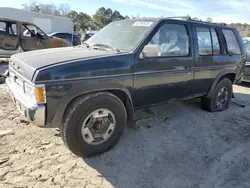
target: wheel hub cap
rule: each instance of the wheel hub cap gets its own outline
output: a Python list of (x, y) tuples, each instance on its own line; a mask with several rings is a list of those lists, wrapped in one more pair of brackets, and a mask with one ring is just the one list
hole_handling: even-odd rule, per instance
[(228, 99), (228, 89), (225, 87), (221, 88), (221, 89), (218, 93), (216, 103), (217, 108), (222, 108), (223, 104), (224, 106)]
[(114, 114), (110, 110), (106, 109), (102, 108), (104, 109), (98, 109), (92, 112), (87, 116), (83, 122), (81, 132), (83, 140), (89, 144), (94, 145), (98, 145), (103, 143), (109, 139), (114, 131), (116, 124), (116, 120)]

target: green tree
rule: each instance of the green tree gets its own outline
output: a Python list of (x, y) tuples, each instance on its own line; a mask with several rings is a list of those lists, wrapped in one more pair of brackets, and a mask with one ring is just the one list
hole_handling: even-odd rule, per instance
[(68, 15), (69, 18), (71, 18), (76, 28), (77, 31), (81, 30), (85, 31), (85, 30), (89, 29), (90, 25), (91, 27), (91, 23), (92, 19), (91, 16), (85, 13), (81, 12), (79, 14), (75, 11), (71, 11)]
[(92, 25), (92, 27), (99, 29), (100, 29), (104, 27), (108, 24), (114, 21), (125, 19), (125, 17), (123, 16), (116, 10), (113, 12), (110, 8), (106, 9), (104, 7), (100, 7), (93, 16)]

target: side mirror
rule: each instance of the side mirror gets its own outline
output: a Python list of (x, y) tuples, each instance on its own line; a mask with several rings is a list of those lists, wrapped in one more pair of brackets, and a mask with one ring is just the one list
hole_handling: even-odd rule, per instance
[(144, 52), (142, 51), (139, 56), (139, 59), (143, 60), (144, 58)]

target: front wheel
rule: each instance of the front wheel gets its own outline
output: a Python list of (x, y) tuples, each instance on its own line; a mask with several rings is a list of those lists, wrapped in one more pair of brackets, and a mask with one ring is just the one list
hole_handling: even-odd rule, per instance
[(127, 117), (125, 108), (122, 102), (114, 95), (110, 93), (98, 93), (86, 96), (75, 101), (68, 110), (66, 114), (66, 118), (60, 129), (62, 138), (67, 147), (75, 154), (81, 157), (89, 157), (97, 154), (102, 153), (110, 149), (117, 143), (123, 132), (124, 127), (126, 124)]
[(208, 98), (204, 97), (201, 102), (202, 106), (202, 108), (208, 111), (214, 112), (217, 111), (222, 111), (228, 108), (229, 107), (233, 92), (232, 85), (232, 81), (227, 78), (223, 78), (225, 79), (220, 80), (215, 89), (211, 97)]

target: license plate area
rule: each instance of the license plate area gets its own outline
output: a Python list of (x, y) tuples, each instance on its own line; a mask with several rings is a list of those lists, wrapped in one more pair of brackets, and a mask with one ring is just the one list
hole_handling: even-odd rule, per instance
[(21, 114), (26, 117), (25, 109), (18, 101), (14, 99), (15, 101), (15, 105)]

